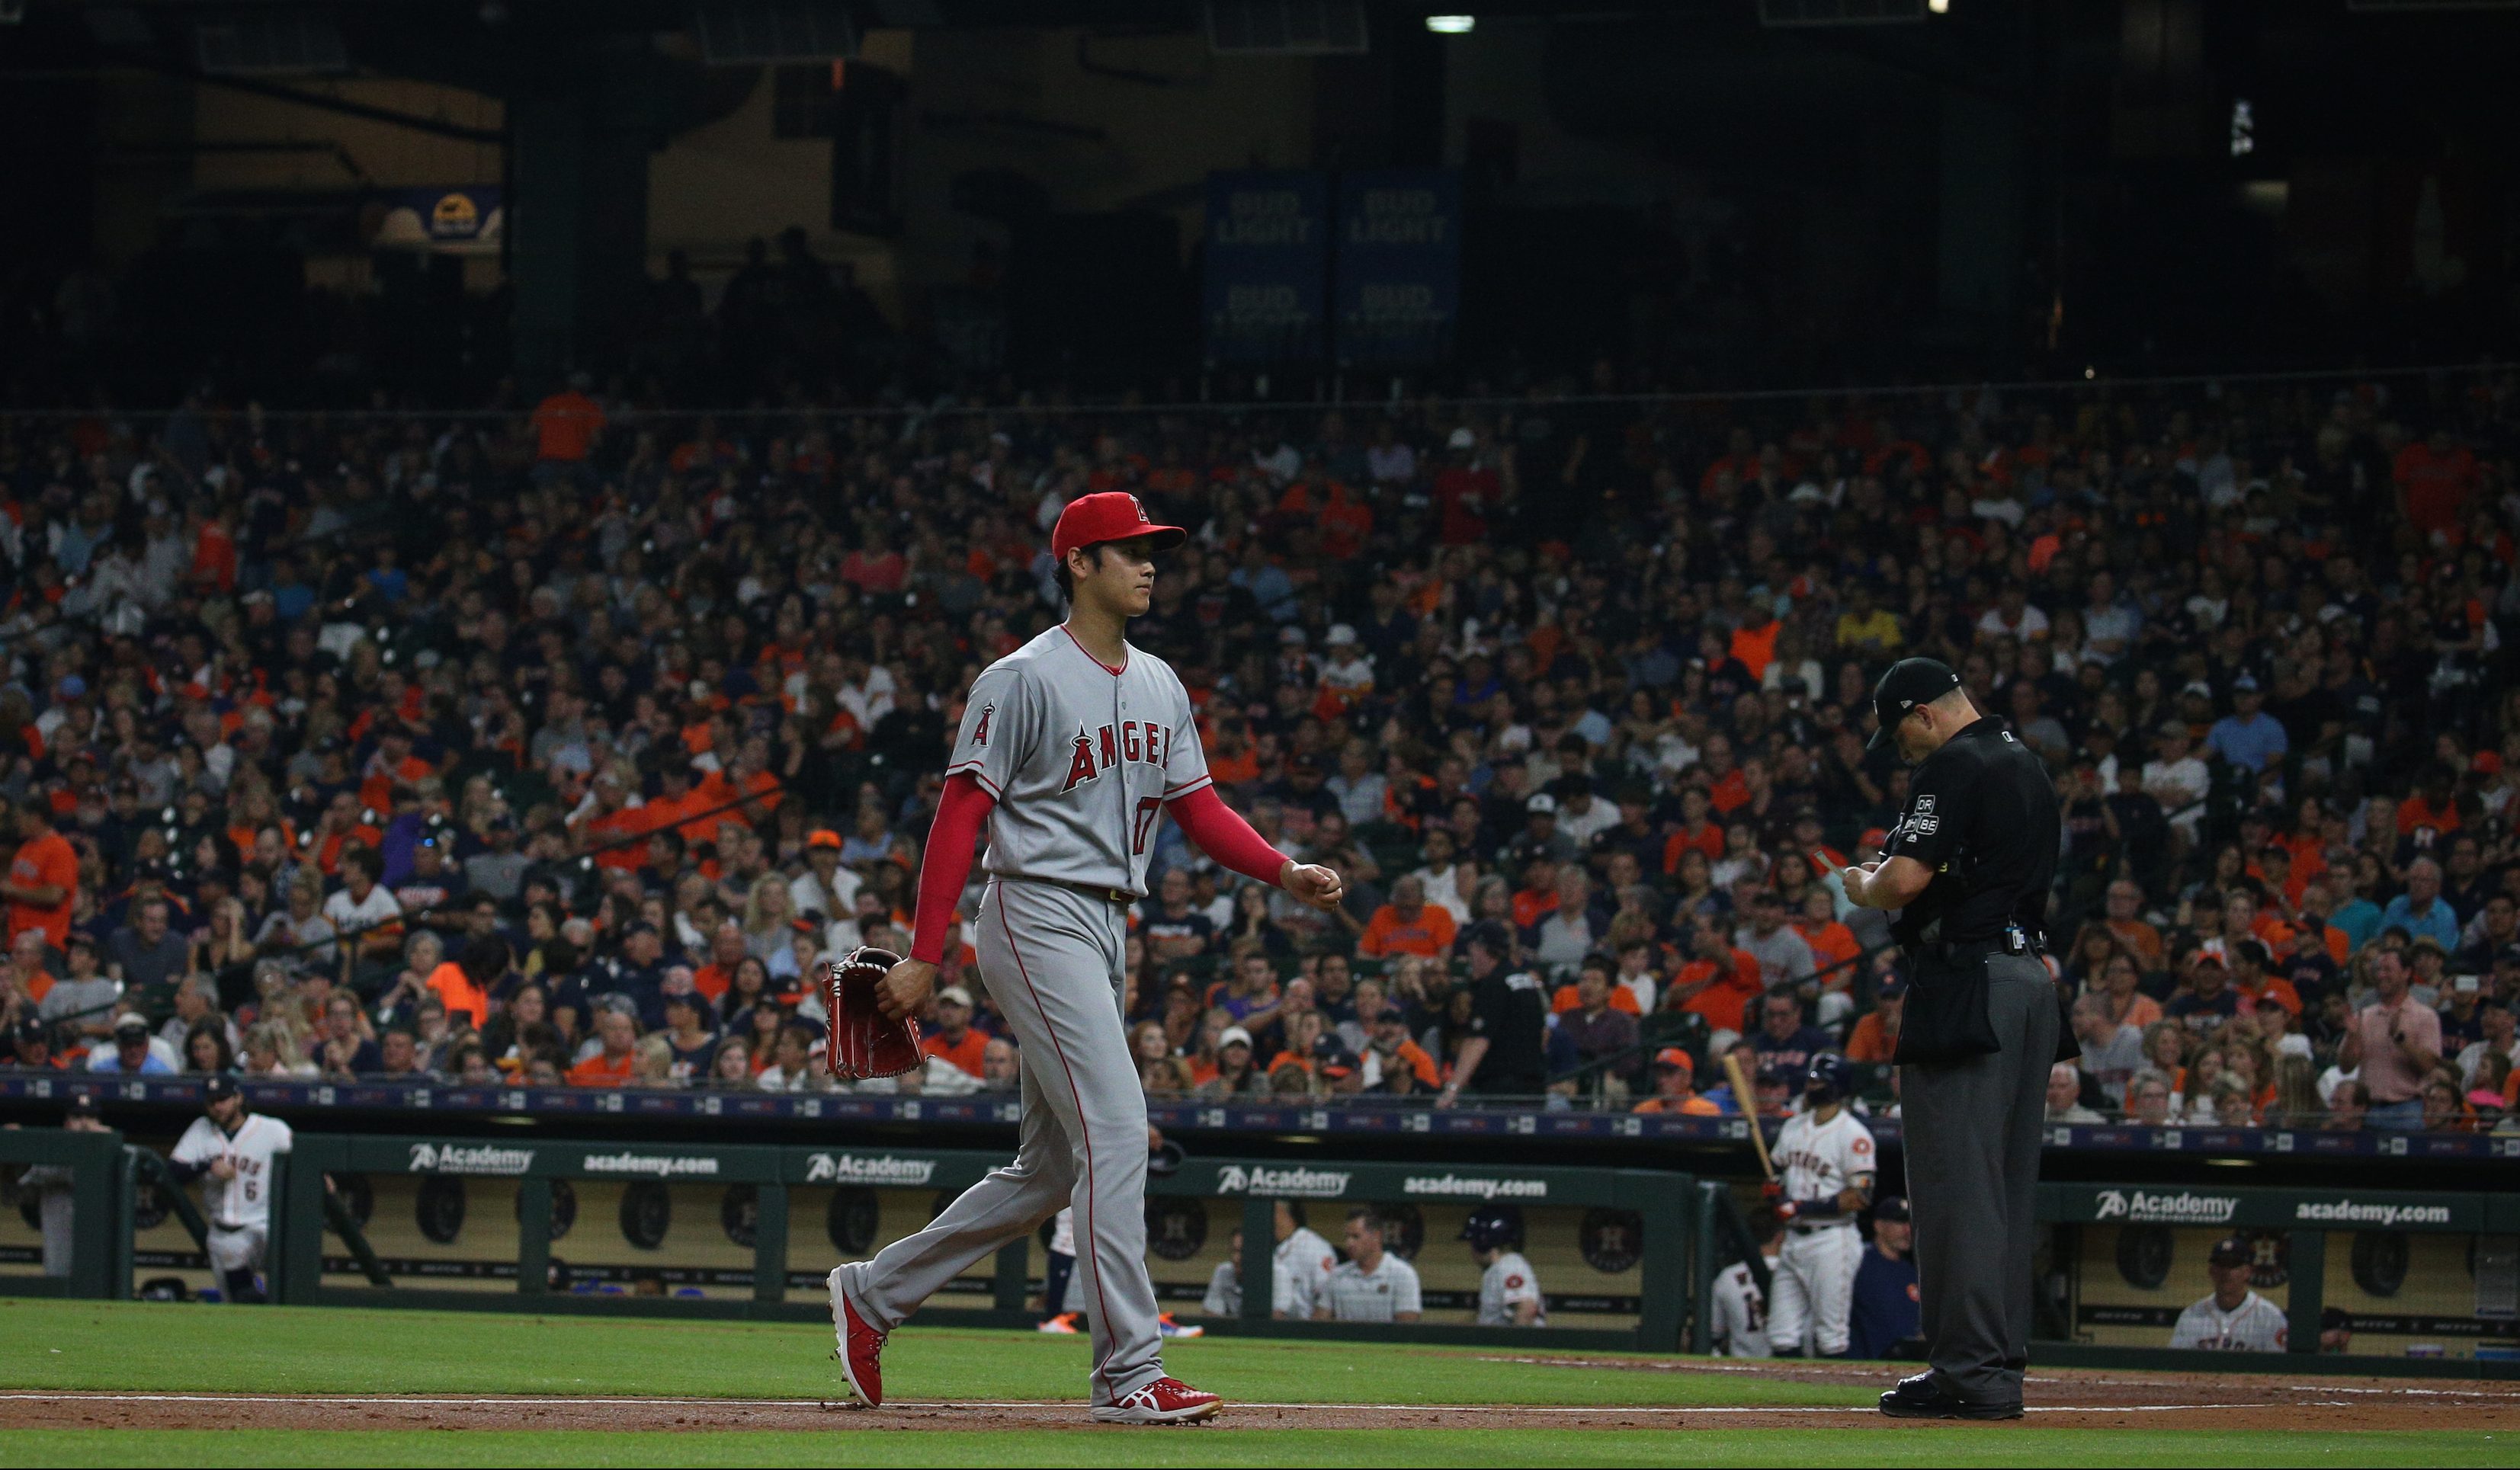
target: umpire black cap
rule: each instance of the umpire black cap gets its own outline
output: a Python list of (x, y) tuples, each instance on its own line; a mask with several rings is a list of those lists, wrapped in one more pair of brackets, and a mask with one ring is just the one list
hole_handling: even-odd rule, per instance
[(1960, 680), (1948, 665), (1930, 657), (1911, 657), (1891, 665), (1878, 683), (1872, 699), (1877, 726), (1866, 748), (1877, 748), (1891, 738), (1891, 733), (1915, 707), (1940, 697), (1960, 687)]

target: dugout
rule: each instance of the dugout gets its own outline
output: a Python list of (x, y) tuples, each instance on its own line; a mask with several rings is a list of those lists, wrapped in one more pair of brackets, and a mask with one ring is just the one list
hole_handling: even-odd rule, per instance
[[(483, 1310), (690, 1313), (698, 1315), (819, 1319), (827, 1314), (824, 1272), (919, 1227), (1005, 1156), (997, 1151), (835, 1147), (696, 1146), (560, 1139), (540, 1133), (508, 1138), (300, 1134), (280, 1186), (271, 1270), (276, 1299), (294, 1304), (402, 1305)], [(1670, 1351), (1680, 1346), (1697, 1234), (1694, 1179), (1658, 1171), (1198, 1158), (1149, 1180), (1148, 1267), (1165, 1309), (1220, 1331), (1480, 1342), (1514, 1333), (1474, 1326), (1479, 1269), (1457, 1235), (1471, 1209), (1502, 1201), (1522, 1212), (1527, 1254), (1549, 1298), (1552, 1341), (1561, 1346)], [(1427, 1310), (1414, 1326), (1280, 1322), (1269, 1317), (1275, 1202), (1294, 1202), (1333, 1243), (1350, 1207), (1373, 1206), (1387, 1246), (1418, 1269)], [(1020, 1240), (930, 1302), (922, 1322), (1026, 1327), (1039, 1318), (1046, 1238)], [(1241, 1314), (1204, 1314), (1199, 1303), (1241, 1229)]]

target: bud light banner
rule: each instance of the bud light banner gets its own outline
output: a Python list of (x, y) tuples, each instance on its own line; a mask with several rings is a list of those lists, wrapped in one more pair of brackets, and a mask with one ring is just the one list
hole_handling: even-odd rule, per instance
[(1326, 277), (1328, 247), (1328, 190), (1325, 176), (1314, 171), (1220, 172), (1209, 175), (1203, 275), (1206, 356), (1210, 363), (1271, 363), (1318, 360), (1324, 349)]
[(1335, 310), (1338, 359), (1342, 365), (1393, 365), (1440, 361), (1450, 354), (1459, 309), (1461, 212), (1459, 175), (1439, 170), (1366, 170), (1342, 176), (1338, 208)]

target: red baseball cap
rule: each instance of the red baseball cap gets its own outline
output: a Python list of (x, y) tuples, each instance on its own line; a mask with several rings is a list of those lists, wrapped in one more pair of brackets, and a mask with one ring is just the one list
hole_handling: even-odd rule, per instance
[(1159, 551), (1175, 549), (1186, 541), (1189, 533), (1181, 527), (1152, 524), (1138, 497), (1128, 492), (1114, 491), (1085, 495), (1066, 505), (1054, 529), (1052, 548), (1054, 557), (1062, 559), (1070, 550), (1105, 542), (1145, 536), (1154, 538), (1154, 548)]

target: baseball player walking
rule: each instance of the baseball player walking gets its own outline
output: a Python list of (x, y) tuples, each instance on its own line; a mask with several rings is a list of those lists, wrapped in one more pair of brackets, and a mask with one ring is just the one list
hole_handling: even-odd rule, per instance
[(225, 1300), (232, 1303), (265, 1300), (255, 1280), (267, 1249), (274, 1157), (292, 1150), (293, 1131), (278, 1119), (250, 1112), (235, 1078), (215, 1073), (204, 1084), (205, 1116), (194, 1120), (169, 1155), (170, 1171), (179, 1184), (203, 1179), (202, 1201), (208, 1224), (207, 1254), (223, 1284)]
[(1855, 1218), (1868, 1204), (1875, 1171), (1874, 1141), (1867, 1126), (1843, 1105), (1854, 1085), (1852, 1066), (1836, 1053), (1814, 1055), (1806, 1070), (1805, 1110), (1781, 1125), (1774, 1154), (1781, 1179), (1769, 1189), (1782, 1196), (1774, 1207), (1788, 1228), (1772, 1280), (1768, 1328), (1773, 1357), (1805, 1358), (1807, 1341), (1821, 1357), (1846, 1357), (1854, 1287), (1863, 1248)]
[(1145, 1262), (1148, 1127), (1144, 1096), (1124, 1034), (1121, 1009), (1128, 913), (1143, 896), (1157, 822), (1166, 811), (1215, 862), (1328, 911), (1342, 898), (1342, 879), (1328, 868), (1295, 864), (1261, 838), (1215, 794), (1188, 694), (1168, 664), (1126, 643), (1125, 622), (1149, 606), (1156, 556), (1188, 539), (1182, 528), (1151, 524), (1136, 496), (1106, 491), (1070, 502), (1055, 525), (1052, 548), (1070, 617), (981, 672), (970, 691), (922, 864), (912, 953), (880, 981), (878, 1006), (893, 1019), (916, 1015), (927, 1002), (977, 836), (986, 824), (988, 881), (977, 916), (979, 972), (1019, 1047), (1021, 1117), (1017, 1157), (975, 1183), (924, 1229), (829, 1276), (839, 1357), (850, 1389), (871, 1405), (882, 1403), (879, 1355), (887, 1335), (949, 1280), (1072, 1203), (1078, 1246), (1073, 1296), (1091, 1319), (1091, 1417), (1103, 1423), (1183, 1423), (1214, 1415), (1223, 1402), (1163, 1373), (1157, 1303)]

